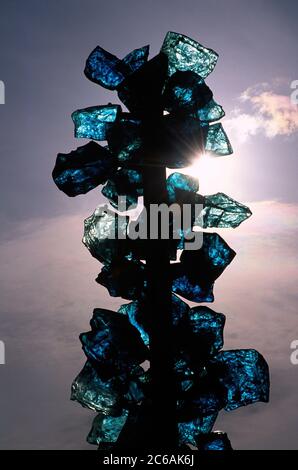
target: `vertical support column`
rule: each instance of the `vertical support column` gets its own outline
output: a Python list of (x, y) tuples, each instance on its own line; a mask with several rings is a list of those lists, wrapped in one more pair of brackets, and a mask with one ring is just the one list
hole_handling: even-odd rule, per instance
[[(151, 327), (150, 336), (150, 363), (152, 383), (152, 443), (154, 447), (162, 450), (169, 449), (174, 449), (178, 447), (176, 412), (176, 388), (174, 372), (172, 321), (170, 262), (169, 240), (161, 240), (159, 231), (159, 240), (147, 240), (146, 259), (147, 287), (146, 308)], [(150, 232), (150, 204), (168, 203), (168, 199), (166, 187), (166, 167), (148, 166), (143, 169), (144, 189), (144, 204), (147, 210), (148, 224), (148, 237)]]

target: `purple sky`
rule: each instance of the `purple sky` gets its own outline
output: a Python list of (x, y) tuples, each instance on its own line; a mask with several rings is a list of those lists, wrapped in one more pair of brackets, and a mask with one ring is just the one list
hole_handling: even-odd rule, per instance
[(69, 401), (70, 383), (85, 361), (77, 335), (87, 329), (93, 307), (118, 308), (122, 299), (112, 299), (94, 280), (100, 268), (81, 243), (83, 221), (102, 200), (99, 190), (71, 200), (58, 191), (50, 178), (57, 152), (68, 152), (82, 143), (73, 139), (73, 128), (70, 115), (73, 110), (110, 101), (117, 102), (116, 95), (92, 84), (83, 75), (84, 62), (92, 49), (98, 44), (121, 57), (134, 48), (151, 44), (151, 54), (157, 53), (167, 31), (172, 30), (187, 34), (220, 53), (218, 65), (207, 81), (227, 115), (223, 122), (234, 147), (235, 155), (207, 163), (198, 175), (203, 193), (223, 191), (240, 201), (249, 204), (255, 215), (238, 229), (222, 231), (221, 235), (237, 252), (237, 257), (216, 284), (214, 310), (226, 313), (225, 348), (257, 348), (269, 362), (272, 382), (270, 403), (253, 405), (230, 413), (222, 412), (215, 426), (228, 432), (234, 447), (240, 449), (298, 448), (298, 367), (290, 364), (290, 343), (298, 338), (297, 295), (297, 225), (298, 206), (297, 177), (297, 108), (290, 103), (290, 83), (297, 78), (297, 2), (222, 0), (205, 2), (190, 0), (139, 1), (43, 0), (1, 1), (0, 34), (0, 79), (6, 84), (6, 105), (0, 105), (1, 205), (0, 339), (6, 343), (6, 365), (0, 365), (0, 448), (78, 449), (88, 448), (84, 441), (94, 414)]

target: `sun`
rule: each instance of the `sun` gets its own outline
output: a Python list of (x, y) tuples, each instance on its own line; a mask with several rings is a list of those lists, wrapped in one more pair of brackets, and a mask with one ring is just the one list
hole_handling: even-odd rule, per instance
[(176, 171), (199, 179), (200, 191), (201, 194), (213, 194), (219, 192), (223, 192), (227, 191), (227, 194), (231, 193), (237, 186), (237, 181), (234, 162), (229, 156), (225, 157), (216, 157), (208, 153), (204, 153), (194, 157), (193, 162), (190, 166), (177, 170), (168, 170), (168, 175)]

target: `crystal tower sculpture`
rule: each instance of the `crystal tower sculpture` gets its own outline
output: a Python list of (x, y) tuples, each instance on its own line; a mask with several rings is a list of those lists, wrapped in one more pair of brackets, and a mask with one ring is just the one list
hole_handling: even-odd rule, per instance
[[(69, 196), (84, 194), (102, 184), (102, 193), (111, 204), (98, 208), (85, 222), (83, 242), (93, 256), (104, 266), (95, 281), (107, 288), (110, 295), (128, 300), (117, 312), (96, 308), (90, 321), (91, 331), (79, 335), (87, 363), (72, 384), (71, 398), (97, 413), (87, 440), (101, 449), (139, 448), (144, 449), (178, 449), (191, 444), (200, 450), (231, 450), (230, 441), (225, 433), (212, 430), (220, 409), (228, 411), (259, 401), (267, 402), (269, 397), (269, 370), (263, 356), (253, 349), (222, 350), (225, 316), (202, 304), (191, 308), (181, 297), (196, 304), (214, 301), (213, 289), (215, 281), (232, 261), (236, 254), (217, 233), (202, 232), (203, 245), (195, 251), (186, 249), (186, 232), (192, 232), (194, 227), (209, 228), (235, 228), (252, 214), (250, 209), (222, 193), (205, 196), (199, 195), (199, 181), (195, 178), (174, 171), (166, 178), (166, 168), (176, 170), (190, 165), (194, 156), (206, 152), (222, 157), (233, 152), (220, 120), (224, 115), (222, 107), (214, 101), (212, 92), (204, 80), (214, 70), (218, 57), (216, 52), (181, 34), (168, 31), (159, 54), (148, 60), (149, 46), (137, 49), (120, 59), (98, 46), (86, 60), (85, 74), (88, 79), (110, 90), (115, 90), (128, 111), (124, 111), (120, 105), (95, 106), (75, 111), (72, 115), (76, 137), (92, 140), (68, 154), (58, 154), (53, 176), (56, 186)], [(143, 212), (136, 221), (121, 213), (120, 196), (125, 196), (129, 208), (135, 208), (141, 196), (148, 215), (153, 204), (174, 204), (183, 211), (187, 204), (191, 213), (189, 225), (179, 232), (179, 239), (173, 235), (173, 223), (169, 220), (169, 237), (165, 240), (159, 231), (155, 238), (142, 239), (129, 237), (132, 223), (135, 229), (141, 226)], [(195, 217), (194, 207), (201, 204), (201, 217)], [(102, 146), (94, 141), (107, 141), (107, 146)], [(178, 262), (177, 250), (183, 250)], [(147, 224), (150, 230), (150, 216)]]

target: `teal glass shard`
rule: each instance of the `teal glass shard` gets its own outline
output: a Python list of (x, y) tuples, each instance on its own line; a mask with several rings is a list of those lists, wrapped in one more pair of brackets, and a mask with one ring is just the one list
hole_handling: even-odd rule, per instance
[(103, 309), (94, 309), (92, 321), (91, 320), (92, 331), (80, 334), (80, 339), (84, 352), (89, 360), (91, 361), (103, 380), (107, 380), (115, 376), (126, 373), (130, 373), (133, 368), (145, 361), (148, 357), (148, 350), (144, 345), (137, 330), (132, 326), (126, 317), (111, 311)]
[[(149, 346), (149, 344), (150, 316), (148, 319), (148, 312), (146, 312), (145, 305), (141, 302), (138, 301), (123, 305), (119, 308), (118, 312), (128, 317), (131, 324), (136, 328), (137, 328), (146, 346)], [(178, 326), (182, 322), (187, 320), (187, 313), (189, 309), (188, 305), (184, 302), (178, 297), (172, 293), (172, 318), (174, 327)]]
[(197, 192), (199, 189), (199, 182), (197, 178), (182, 174), (182, 173), (175, 172), (170, 175), (167, 179), (167, 188), (169, 200), (170, 203), (175, 203), (179, 202), (179, 190), (184, 191)]
[(108, 142), (109, 148), (118, 160), (120, 164), (137, 158), (142, 148), (143, 142), (141, 130), (141, 120), (134, 118), (130, 113), (122, 113), (121, 117), (108, 136)]
[(116, 167), (115, 160), (107, 148), (101, 146), (93, 141), (87, 144), (79, 147), (75, 150), (67, 154), (58, 153), (56, 163), (52, 175), (57, 187), (69, 196), (73, 197), (81, 194), (85, 194), (99, 185), (105, 183)]
[(169, 112), (177, 112), (181, 111), (185, 112), (194, 113), (208, 104), (213, 95), (209, 87), (205, 83), (203, 79), (194, 72), (190, 71), (183, 72), (179, 71), (173, 74), (169, 79), (166, 85), (163, 95), (164, 109)]
[(202, 434), (198, 437), (197, 442), (197, 446), (199, 451), (231, 451), (232, 449), (231, 443), (226, 433), (220, 431), (216, 431), (208, 434)]
[(223, 128), (221, 123), (215, 123), (217, 124), (210, 125), (208, 129), (205, 146), (205, 151), (213, 153), (219, 156), (229, 155), (233, 153), (233, 149)]
[(149, 51), (149, 46), (145, 46), (134, 50), (127, 55), (121, 60), (99, 46), (97, 46), (90, 54), (87, 60), (84, 72), (87, 78), (96, 83), (110, 90), (115, 90), (123, 81), (126, 77), (140, 68), (147, 62)]
[(98, 374), (96, 370), (88, 360), (79, 375), (73, 381), (71, 389), (71, 400), (76, 401), (83, 406), (95, 411), (108, 415), (118, 415), (121, 411), (120, 401), (121, 397), (119, 390), (115, 383), (115, 380), (107, 380), (103, 381)]
[(87, 78), (92, 81), (110, 90), (115, 90), (124, 79), (126, 75), (126, 67), (124, 63), (119, 59), (99, 46), (97, 46), (91, 53), (87, 59), (85, 68), (84, 72)]
[(106, 416), (102, 414), (97, 415), (93, 422), (92, 428), (87, 438), (87, 442), (90, 444), (99, 445), (103, 443), (113, 443), (117, 442), (119, 436), (124, 426), (128, 416), (128, 410), (123, 410), (121, 415), (116, 417)]
[[(143, 186), (142, 175), (140, 171), (129, 169), (123, 168), (117, 170), (110, 178), (107, 183), (102, 190), (102, 194), (109, 199), (112, 206), (119, 210), (127, 210), (132, 209), (136, 207), (138, 202), (138, 197), (143, 196)], [(118, 204), (118, 197), (125, 197), (126, 206), (122, 208)]]
[(207, 104), (196, 112), (196, 116), (202, 121), (211, 123), (219, 120), (225, 116), (225, 113), (222, 107), (218, 104), (212, 99), (207, 103)]
[(110, 263), (114, 260), (122, 257), (126, 255), (131, 256), (130, 247), (130, 240), (127, 239), (127, 229), (129, 218), (128, 216), (120, 216), (115, 212), (108, 209), (107, 205), (103, 206), (100, 206), (95, 210), (93, 214), (84, 221), (84, 231), (83, 242), (90, 252), (91, 255), (103, 263)]
[(72, 113), (72, 117), (75, 127), (75, 138), (87, 138), (102, 141), (108, 139), (108, 135), (118, 118), (121, 110), (120, 105), (108, 105), (106, 106), (95, 106), (78, 110)]
[(202, 214), (203, 226), (205, 228), (213, 227), (224, 228), (234, 228), (240, 225), (245, 220), (253, 214), (248, 207), (236, 201), (223, 193), (217, 193), (209, 196), (205, 196), (204, 207)]
[(134, 50), (127, 55), (126, 55), (122, 61), (129, 69), (129, 72), (132, 73), (134, 72), (143, 66), (147, 62), (149, 54), (149, 45)]
[(212, 429), (217, 417), (217, 413), (206, 416), (198, 417), (192, 420), (186, 422), (178, 423), (179, 444), (183, 444), (192, 445), (196, 447), (198, 438), (202, 434), (210, 433)]
[(118, 312), (128, 317), (131, 324), (136, 328), (137, 328), (145, 345), (149, 347), (149, 335), (146, 328), (144, 324), (144, 319), (146, 322), (145, 316), (142, 312), (140, 303), (136, 301), (137, 302), (132, 302), (128, 304), (121, 305)]
[(164, 40), (161, 51), (168, 56), (169, 66), (169, 75), (171, 75), (177, 71), (192, 71), (205, 78), (213, 71), (218, 59), (218, 54), (214, 51), (203, 46), (189, 37), (183, 35), (175, 32), (168, 32)]
[(201, 248), (197, 250), (184, 250), (181, 255), (180, 259), (180, 263), (173, 263), (171, 266), (173, 282), (173, 291), (189, 300), (197, 302), (211, 302), (214, 300), (213, 293), (213, 285), (215, 280), (221, 275), (224, 270), (232, 261), (236, 254), (218, 234), (214, 233), (203, 233), (203, 243)]
[(188, 342), (188, 347), (193, 345), (194, 353), (200, 357), (207, 357), (218, 353), (223, 346), (223, 333), (225, 322), (225, 317), (222, 313), (218, 313), (205, 306), (197, 306), (199, 307), (194, 307), (189, 310), (188, 315), (190, 330), (192, 333), (192, 337)]
[(128, 300), (138, 300), (144, 297), (146, 284), (145, 275), (145, 265), (139, 261), (122, 259), (122, 260), (110, 263), (110, 264), (103, 267), (96, 279), (96, 282), (107, 288), (111, 297), (121, 297)]
[(214, 372), (218, 374), (218, 379), (226, 391), (226, 401), (225, 410), (228, 411), (259, 401), (268, 402), (269, 398), (269, 370), (266, 362), (262, 355), (255, 350), (251, 349), (241, 350), (221, 351), (212, 361), (215, 367)]
[(172, 289), (176, 294), (180, 295), (188, 300), (195, 302), (214, 302), (213, 287), (213, 283), (207, 286), (203, 286), (199, 285), (196, 281), (189, 279), (187, 275), (181, 275), (174, 278), (172, 285)]

